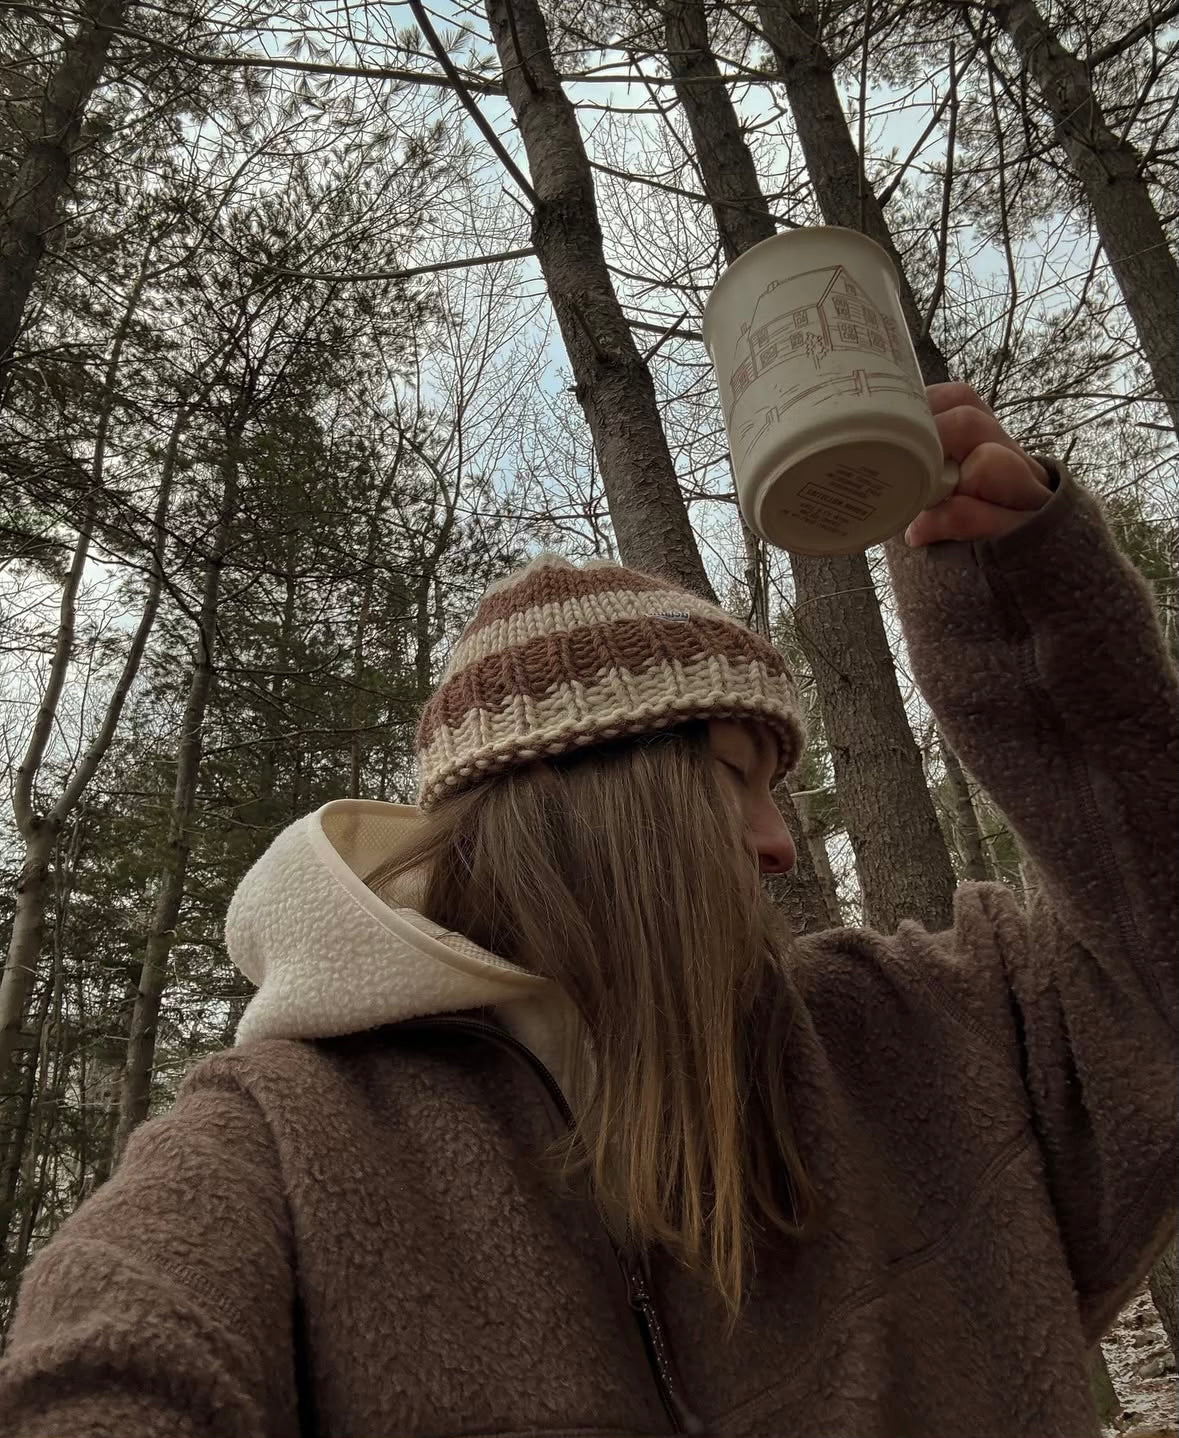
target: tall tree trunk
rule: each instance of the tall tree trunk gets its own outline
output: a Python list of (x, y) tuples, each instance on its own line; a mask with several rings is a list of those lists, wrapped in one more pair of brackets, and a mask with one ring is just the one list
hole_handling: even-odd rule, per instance
[(29, 135), (24, 157), (14, 177), (0, 219), (0, 404), (6, 389), (6, 380), (33, 280), (62, 199), (69, 187), (84, 114), (103, 71), (115, 26), (121, 23), (128, 7), (126, 0), (84, 0), (80, 27), (68, 41), (47, 85), (39, 116)]
[(1109, 125), (1092, 87), (1089, 66), (1064, 46), (1033, 0), (991, 0), (990, 13), (1010, 37), (1026, 73), (1035, 84), (1089, 202), (1100, 241), (1114, 273), (1160, 395), (1166, 402), (1175, 428), (1179, 431), (1179, 269), (1148, 187), (1144, 160), (1132, 143)]
[(955, 811), (954, 829), (957, 843), (964, 864), (963, 877), (968, 880), (985, 881), (992, 877), (984, 848), (980, 825), (965, 773), (957, 756), (939, 729), (939, 737), (944, 765)]
[(114, 1166), (123, 1072), (117, 1064), (112, 1064), (104, 1069), (100, 1087), (93, 1150), (96, 1155), (92, 1172), (83, 1183), (82, 1198), (102, 1186), (110, 1176)]
[[(25, 1162), (37, 1093), (40, 1050), (30, 1044), (23, 1057), (23, 1067), (14, 1067), (9, 1076), (15, 1090), (7, 1095), (3, 1110), (5, 1125), (2, 1135), (3, 1168), (0, 1172), (0, 1295), (13, 1297), (21, 1266), (9, 1248), (9, 1238), (19, 1205), (20, 1179)], [(34, 1010), (32, 1028), (34, 1034), (42, 1031), (48, 1011), (53, 983), (47, 978)]]
[[(807, 831), (808, 815), (806, 809), (796, 805), (787, 775), (775, 790), (774, 799), (792, 836), (796, 836), (796, 863), (789, 876), (771, 881), (770, 890), (774, 902), (787, 916), (795, 934), (818, 932), (841, 922), (834, 882), (824, 848), (820, 863)], [(771, 630), (764, 560), (759, 539), (743, 524), (750, 609), (750, 627), (767, 639), (771, 638)]]
[(159, 1012), (166, 970), (184, 894), (191, 843), (190, 832), (202, 756), (204, 721), (214, 682), (218, 612), (223, 568), (237, 509), (242, 424), (236, 416), (226, 435), (226, 449), (221, 463), (222, 485), (217, 521), (204, 569), (195, 655), (181, 727), (165, 865), (161, 876), (132, 1016), (114, 1148), (117, 1162), (133, 1129), (148, 1116)]
[(704, 597), (714, 598), (693, 534), (658, 411), (651, 373), (638, 349), (606, 267), (591, 170), (573, 106), (564, 94), (553, 62), (545, 23), (537, 0), (486, 0), (486, 11), (502, 68), (504, 86), (526, 150), (534, 194), (532, 238), (574, 375), (577, 395), (590, 428), (620, 552), (626, 564), (666, 576)]
[[(932, 927), (946, 927), (951, 921), (954, 875), (906, 715), (865, 555), (813, 558), (790, 555), (795, 587), (795, 626), (812, 668), (832, 757), (839, 802), (855, 854), (862, 888), (865, 922), (888, 931), (905, 917), (919, 918)], [(710, 47), (703, 0), (673, 0), (665, 9), (665, 56), (690, 127), (705, 193), (709, 196), (725, 252), (729, 261), (776, 232), (740, 123)], [(837, 111), (845, 142), (855, 154), (840, 107)]]
[(843, 921), (838, 898), (838, 890), (826, 846), (826, 839), (821, 826), (815, 820), (814, 813), (813, 794), (803, 791), (791, 796), (798, 819), (798, 829), (794, 831), (801, 834), (811, 865), (816, 875), (823, 915), (822, 927), (833, 927), (841, 925)]
[(783, 84), (816, 198), (826, 223), (859, 230), (882, 246), (892, 257), (898, 273), (901, 303), (926, 383), (947, 382), (951, 377), (944, 355), (930, 335), (888, 226), (880, 201), (864, 173), (862, 161), (848, 126), (836, 82), (832, 59), (818, 36), (819, 22), (808, 0), (764, 0), (757, 8), (762, 30), (771, 47), (778, 75)]
[(54, 803), (44, 812), (38, 812), (36, 788), (45, 754), (57, 722), (59, 704), (73, 657), (78, 595), (89, 558), (104, 476), (106, 447), (123, 349), (146, 282), (152, 245), (146, 245), (137, 276), (113, 340), (104, 373), (102, 401), (91, 460), (90, 492), (60, 600), (58, 628), (48, 675), (13, 788), (12, 804), (17, 828), (26, 846), (18, 887), (17, 908), (0, 989), (0, 1104), (28, 990), (39, 961), (44, 929), (44, 908), (49, 858), (61, 826), (77, 805), (107, 754), (155, 621), (162, 587), (171, 488), (180, 437), (188, 411), (179, 406), (164, 459), (155, 513), (150, 578), (139, 620), (95, 734)]
[(287, 546), (283, 579), (284, 589), (282, 614), (273, 652), (272, 667), (266, 687), (266, 699), (262, 717), (267, 733), (262, 737), (257, 790), (254, 802), (250, 807), (251, 822), (265, 830), (286, 818), (286, 813), (275, 803), (280, 749), (285, 747), (282, 737), (282, 703), (284, 687), (290, 666), (296, 616), (297, 595), (295, 537), (292, 536)]
[(96, 502), (92, 496), (79, 531), (69, 571), (62, 589), (54, 653), (26, 750), (17, 772), (12, 804), (17, 827), (26, 848), (17, 885), (16, 907), (4, 972), (0, 982), (0, 1097), (4, 1093), (18, 1040), (25, 1001), (38, 966), (44, 934), (44, 914), (50, 859), (61, 821), (56, 812), (37, 813), (35, 790), (36, 780), (57, 719), (58, 708), (73, 654), (78, 593), (89, 554), (96, 514)]
[(58, 828), (50, 816), (37, 819), (25, 839), (25, 852), (16, 889), (16, 905), (7, 960), (0, 986), (0, 1113), (6, 1105), (7, 1094), (11, 1085), (16, 1053), (26, 1043), (21, 1028), (26, 997), (36, 972), (43, 942), (46, 898), (49, 882), (49, 867)]
[(1173, 1355), (1179, 1360), (1179, 1259), (1179, 1239), (1173, 1239), (1170, 1245), (1156, 1261), (1150, 1273), (1149, 1284), (1151, 1295), (1167, 1336)]
[[(35, 1099), (31, 1107), (22, 1163), (21, 1184), (22, 1195), (20, 1228), (12, 1251), (11, 1276), (15, 1278), (24, 1268), (41, 1207), (46, 1197), (46, 1180), (49, 1153), (55, 1121), (60, 1107), (61, 1093), (57, 1083), (50, 1083), (50, 1034), (54, 1034), (54, 1077), (60, 1075), (61, 1009), (60, 1004), (62, 976), (59, 953), (52, 981), (45, 986), (43, 1005), (38, 1024), (40, 1040), (35, 1076)], [(4, 1239), (0, 1244), (0, 1251), (6, 1248), (10, 1215), (5, 1215)], [(47, 1019), (52, 1001), (55, 1017)]]
[(931, 797), (925, 783), (921, 755), (908, 724), (878, 602), (865, 559), (859, 556), (813, 559), (795, 567), (795, 628), (814, 676), (830, 750), (840, 811), (855, 855), (865, 924), (891, 933), (903, 918), (917, 918), (933, 930), (948, 927), (952, 921), (953, 869)]

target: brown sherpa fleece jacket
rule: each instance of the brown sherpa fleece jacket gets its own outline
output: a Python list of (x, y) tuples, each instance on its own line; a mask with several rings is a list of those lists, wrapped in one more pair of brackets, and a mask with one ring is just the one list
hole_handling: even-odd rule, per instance
[(711, 1295), (657, 1251), (645, 1265), (620, 1265), (590, 1205), (552, 1192), (528, 1159), (563, 1123), (561, 1096), (519, 1041), (479, 1014), (453, 1014), (323, 1041), (255, 1040), (198, 1066), (171, 1113), (142, 1127), (114, 1178), (75, 1215), (31, 1265), (0, 1376), (0, 1431), (12, 1438), (399, 1438), (404, 1435), (624, 1437), (680, 1431), (781, 1438), (1077, 1438), (1099, 1432), (1087, 1396), (1084, 1357), (1170, 1234), (1176, 1199), (1177, 685), (1145, 587), (1116, 551), (1095, 502), (1065, 478), (1045, 509), (1000, 541), (889, 554), (915, 673), (952, 745), (1008, 815), (1038, 867), (1041, 896), (1026, 913), (1000, 885), (963, 885), (951, 930), (933, 935), (909, 921), (893, 936), (842, 928), (803, 941), (796, 980), (806, 1002), (784, 1058), (799, 1146), (831, 1213), (827, 1231), (815, 1241), (764, 1247), (746, 1312), (731, 1338)]

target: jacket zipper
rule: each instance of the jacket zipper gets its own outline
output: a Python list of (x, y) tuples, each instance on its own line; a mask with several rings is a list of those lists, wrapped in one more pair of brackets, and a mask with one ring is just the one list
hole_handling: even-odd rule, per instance
[[(706, 1433), (704, 1425), (682, 1397), (659, 1313), (651, 1290), (649, 1266), (645, 1257), (637, 1262), (622, 1252), (607, 1231), (607, 1237), (623, 1278), (629, 1305), (635, 1315), (649, 1363), (663, 1404), (675, 1432), (695, 1438)], [(444, 1029), (472, 1034), (494, 1043), (524, 1062), (541, 1082), (567, 1128), (573, 1129), (575, 1120), (564, 1094), (552, 1073), (529, 1048), (506, 1030), (490, 1022), (447, 1015), (439, 1015), (424, 1019), (407, 1020), (392, 1026), (396, 1030), (426, 1031)]]

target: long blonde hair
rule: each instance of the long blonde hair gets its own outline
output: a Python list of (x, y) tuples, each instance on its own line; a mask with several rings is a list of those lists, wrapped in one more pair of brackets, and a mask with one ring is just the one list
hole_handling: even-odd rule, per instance
[(632, 1250), (657, 1242), (708, 1279), (736, 1318), (758, 1234), (801, 1235), (811, 1226), (817, 1207), (792, 1136), (782, 1067), (792, 1013), (781, 974), (789, 933), (762, 894), (756, 860), (745, 844), (738, 809), (708, 755), (706, 725), (698, 724), (652, 738), (625, 741), (508, 771), (438, 804), (415, 842), (369, 876), (370, 887), (388, 895), (406, 875), (420, 876), (417, 906), (433, 921), (559, 984), (587, 1026), (592, 1051), (573, 1132), (557, 1146), (567, 1171), (588, 1172), (597, 1204), (616, 1241)]

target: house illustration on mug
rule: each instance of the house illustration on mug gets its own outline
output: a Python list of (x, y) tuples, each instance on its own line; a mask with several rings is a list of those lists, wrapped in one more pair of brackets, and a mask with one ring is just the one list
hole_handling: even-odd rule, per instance
[[(769, 283), (759, 296), (750, 319), (742, 325), (731, 375), (730, 433), (732, 446), (742, 454), (789, 408), (805, 398), (815, 403), (846, 393), (891, 389), (921, 394), (919, 376), (912, 375), (912, 360), (898, 337), (895, 321), (875, 305), (867, 292), (841, 265), (817, 269)], [(759, 409), (739, 417), (742, 398), (755, 382), (765, 378), (771, 383), (758, 386)], [(865, 355), (865, 364), (850, 366), (844, 354), (850, 350)]]

